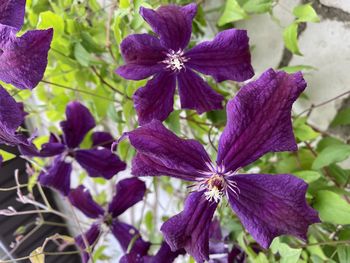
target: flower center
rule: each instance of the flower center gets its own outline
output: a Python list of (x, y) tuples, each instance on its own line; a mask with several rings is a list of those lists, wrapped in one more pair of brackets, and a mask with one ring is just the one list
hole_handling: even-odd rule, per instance
[(173, 71), (178, 72), (182, 69), (185, 68), (185, 62), (189, 61), (188, 60), (185, 56), (184, 58), (184, 52), (181, 50), (179, 50), (175, 52), (174, 50), (170, 50), (166, 55), (167, 56), (165, 60), (162, 61), (162, 63), (166, 64), (166, 69), (170, 69)]
[(199, 191), (205, 189), (205, 196), (208, 201), (214, 201), (217, 203), (219, 203), (224, 195), (225, 192), (229, 190), (233, 193), (238, 197), (240, 191), (235, 181), (225, 179), (230, 176), (234, 175), (233, 171), (226, 172), (224, 165), (218, 165), (210, 163), (206, 163), (207, 167), (208, 167), (209, 171), (199, 171), (204, 177), (199, 179), (199, 183), (197, 185)]

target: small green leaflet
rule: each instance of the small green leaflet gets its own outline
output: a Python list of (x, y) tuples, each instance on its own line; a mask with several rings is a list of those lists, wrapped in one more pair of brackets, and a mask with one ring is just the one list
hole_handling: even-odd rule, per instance
[(0, 156), (2, 156), (3, 162), (8, 161), (15, 158), (16, 156), (13, 154), (0, 149)]
[(228, 23), (244, 19), (248, 17), (248, 15), (244, 10), (238, 3), (236, 0), (227, 0), (226, 3), (224, 11), (222, 15), (219, 19), (218, 24), (220, 26), (222, 26)]
[(317, 170), (334, 163), (340, 162), (346, 160), (350, 155), (350, 145), (331, 145), (322, 150), (315, 160), (312, 166), (313, 169)]
[(319, 22), (320, 20), (320, 19), (317, 14), (313, 7), (312, 8), (311, 4), (307, 4), (303, 5), (300, 5), (294, 8), (293, 13), (296, 18), (297, 18), (297, 22)]
[(318, 192), (314, 201), (313, 207), (319, 212), (320, 217), (322, 221), (331, 223), (336, 224), (350, 224), (350, 204), (346, 201), (345, 201), (343, 197), (335, 193), (330, 191), (323, 190)]
[(283, 32), (283, 37), (284, 43), (287, 49), (291, 51), (293, 54), (302, 55), (302, 54), (299, 49), (298, 42), (297, 34), (298, 28), (298, 24), (296, 23), (292, 23), (292, 24), (285, 28)]

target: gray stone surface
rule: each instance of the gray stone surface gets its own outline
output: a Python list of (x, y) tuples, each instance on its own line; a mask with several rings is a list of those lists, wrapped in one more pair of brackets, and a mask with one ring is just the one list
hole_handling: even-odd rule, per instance
[(321, 4), (325, 5), (326, 6), (337, 8), (350, 13), (350, 1), (348, 0), (320, 0)]

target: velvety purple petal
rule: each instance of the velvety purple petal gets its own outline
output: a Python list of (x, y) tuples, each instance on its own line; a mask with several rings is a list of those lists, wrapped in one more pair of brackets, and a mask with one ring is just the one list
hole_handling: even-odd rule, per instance
[(104, 147), (107, 149), (111, 149), (112, 145), (112, 144), (115, 140), (110, 133), (106, 132), (95, 132), (92, 134), (92, 138), (93, 146), (96, 147), (100, 147), (98, 146)]
[(114, 220), (111, 226), (111, 230), (113, 234), (118, 241), (120, 245), (124, 252), (128, 252), (127, 251), (131, 254), (142, 256), (146, 255), (150, 247), (150, 243), (143, 240), (138, 230), (134, 227), (128, 224), (120, 222), (121, 221), (115, 220)]
[(15, 28), (18, 32), (22, 26), (24, 21), (25, 7), (26, 1), (24, 0), (1, 0), (0, 3), (0, 24), (7, 25)]
[(64, 140), (66, 144), (69, 148), (74, 148), (78, 147), (83, 140), (85, 136), (91, 129), (95, 127), (95, 121), (92, 115), (88, 109), (78, 101), (73, 101), (68, 104), (66, 110), (66, 120), (60, 123), (61, 126), (64, 133)]
[(199, 44), (187, 52), (184, 56), (190, 60), (185, 65), (204, 74), (213, 76), (216, 81), (220, 82), (225, 80), (244, 81), (253, 77), (254, 73), (251, 63), (251, 59), (249, 47), (249, 40), (246, 30), (229, 29), (221, 32), (215, 37), (213, 41), (207, 41)]
[(136, 254), (132, 254), (128, 253), (130, 254), (125, 254), (119, 261), (119, 263), (145, 263), (144, 257), (139, 256), (141, 255)]
[(228, 102), (227, 109), (227, 123), (219, 141), (219, 145), (217, 163), (224, 164), (227, 170), (234, 170), (249, 164), (268, 152), (289, 151), (295, 151), (297, 148), (293, 132), (291, 120), (291, 109), (294, 102), (305, 88), (306, 84), (301, 73), (289, 74), (270, 69), (263, 74), (259, 79), (250, 83), (243, 87), (233, 99)]
[(234, 175), (228, 180), (236, 182), (239, 192), (228, 191), (229, 202), (232, 208), (240, 219), (243, 225), (259, 244), (264, 248), (268, 248), (275, 237), (286, 234), (295, 236), (306, 241), (308, 227), (314, 223), (320, 222), (317, 212), (308, 205), (306, 201), (305, 196), (308, 185), (302, 180), (294, 176), (285, 174), (281, 175), (251, 174), (245, 174), (243, 175)]
[(133, 34), (135, 35), (130, 35), (123, 40), (120, 47), (122, 56), (123, 56), (126, 65), (119, 67), (115, 72), (124, 78), (134, 80), (139, 80), (147, 78), (163, 70), (164, 66), (161, 62), (165, 59), (167, 50), (160, 44), (160, 40), (156, 37), (148, 34)]
[(197, 10), (197, 4), (190, 4), (183, 7), (175, 5), (162, 6), (156, 10), (149, 9), (142, 7), (140, 9), (140, 13), (147, 23), (151, 26), (153, 30), (160, 38), (162, 45), (168, 49), (171, 49), (175, 51), (182, 50), (188, 45), (191, 35), (192, 31), (192, 21), (196, 14)]
[[(145, 256), (144, 258), (144, 262), (147, 263), (173, 263), (176, 258), (180, 255), (182, 255), (186, 254), (186, 251), (183, 249), (178, 250), (174, 252), (171, 249), (167, 243), (163, 241), (160, 248), (157, 253), (153, 256)], [(133, 263), (131, 261), (127, 263)]]
[(0, 143), (3, 143), (11, 145), (29, 144), (28, 140), (26, 139), (24, 135), (18, 134), (16, 132), (20, 125), (23, 123), (25, 114), (23, 110), (23, 106), (21, 103), (17, 103), (9, 93), (0, 85)]
[(70, 188), (70, 177), (72, 170), (72, 165), (61, 158), (61, 156), (57, 156), (54, 160), (50, 167), (47, 168), (46, 171), (42, 171), (39, 176), (39, 181), (42, 185), (53, 188), (57, 190), (62, 194), (66, 196), (67, 195), (69, 194)]
[(148, 172), (151, 171), (158, 171), (157, 175), (161, 174), (192, 181), (197, 179), (195, 177), (202, 177), (199, 171), (203, 171), (208, 169), (205, 164), (205, 162), (210, 162), (210, 158), (203, 147), (198, 141), (181, 139), (162, 125), (160, 121), (155, 120), (150, 123), (143, 126), (131, 132), (127, 133), (131, 144), (136, 149), (139, 154), (133, 161), (132, 173), (137, 176), (153, 175)]
[(209, 260), (209, 229), (211, 221), (218, 203), (206, 201), (204, 194), (204, 190), (200, 192), (195, 192), (190, 194), (186, 200), (184, 210), (176, 216), (172, 217), (162, 225), (161, 230), (167, 243), (173, 251), (183, 248), (198, 262), (204, 262), (205, 260)]
[(53, 29), (48, 29), (46, 30), (37, 30), (29, 31), (19, 38), (16, 39), (13, 44), (2, 47), (2, 54), (0, 54), (0, 80), (13, 85), (21, 89), (32, 89), (36, 87), (38, 83), (42, 80), (47, 64), (48, 51), (49, 51), (53, 35)]
[(120, 181), (116, 186), (116, 193), (113, 198), (109, 206), (109, 212), (113, 217), (117, 217), (125, 211), (143, 199), (146, 191), (146, 186), (144, 182), (136, 178), (128, 178)]
[(198, 74), (194, 72), (190, 69), (187, 69), (180, 72), (177, 77), (178, 81), (179, 89), (179, 93), (181, 104), (181, 108), (186, 109), (194, 109), (200, 114), (209, 111), (213, 110), (222, 109), (222, 102), (224, 98), (223, 96), (219, 94), (210, 87)]
[(162, 121), (166, 119), (173, 110), (175, 87), (176, 89), (176, 80), (175, 76), (167, 73), (160, 73), (153, 78), (147, 82), (146, 86), (140, 88), (134, 93), (133, 97), (135, 108), (137, 112), (139, 124), (143, 125), (155, 119)]
[(16, 41), (16, 29), (13, 27), (1, 24), (0, 25), (0, 56), (2, 55), (5, 49), (11, 49), (14, 44)]
[(119, 172), (125, 170), (126, 166), (124, 162), (120, 160), (118, 156), (113, 153), (109, 150), (105, 148), (101, 149), (79, 150), (75, 151), (75, 158), (82, 167), (88, 172), (89, 176), (93, 177), (97, 177), (101, 176), (106, 179), (110, 179)]
[(70, 200), (71, 204), (77, 208), (88, 217), (91, 218), (97, 218), (103, 215), (104, 211), (102, 207), (94, 201), (88, 189), (86, 188), (82, 185), (81, 185), (76, 188), (71, 190), (68, 196), (69, 200)]
[(62, 154), (65, 150), (66, 146), (58, 142), (59, 143), (50, 143), (50, 142), (42, 145), (42, 147), (39, 151), (34, 144), (28, 145), (20, 145), (19, 149), (22, 155), (28, 156), (31, 157), (37, 156), (38, 157), (50, 157)]
[(75, 239), (76, 244), (77, 246), (81, 251), (82, 262), (84, 263), (88, 263), (89, 259), (90, 258), (88, 253), (86, 251), (86, 246), (85, 242), (86, 241), (89, 245), (89, 246), (93, 246), (97, 241), (100, 235), (101, 230), (99, 225), (95, 223), (95, 224), (92, 225), (88, 231), (84, 233), (85, 239), (85, 241), (84, 240), (83, 236), (81, 235), (77, 236)]

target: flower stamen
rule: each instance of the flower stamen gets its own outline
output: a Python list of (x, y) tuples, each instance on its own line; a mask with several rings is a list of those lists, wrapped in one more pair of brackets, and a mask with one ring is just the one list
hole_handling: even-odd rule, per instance
[(186, 63), (189, 59), (185, 57), (184, 56), (184, 52), (183, 50), (179, 50), (175, 52), (174, 50), (170, 50), (169, 53), (166, 54), (167, 58), (161, 62), (165, 64), (167, 64), (166, 69), (170, 69), (173, 71), (178, 72), (182, 69), (185, 68), (185, 61)]
[(208, 201), (214, 201), (217, 203), (219, 203), (224, 195), (225, 192), (230, 191), (238, 198), (240, 191), (238, 187), (236, 182), (231, 180), (226, 179), (236, 173), (233, 171), (226, 171), (225, 165), (216, 165), (210, 162), (206, 162), (206, 167), (207, 165), (208, 170), (204, 171), (199, 171), (204, 177), (199, 179), (196, 185), (198, 191), (205, 189), (205, 196)]

